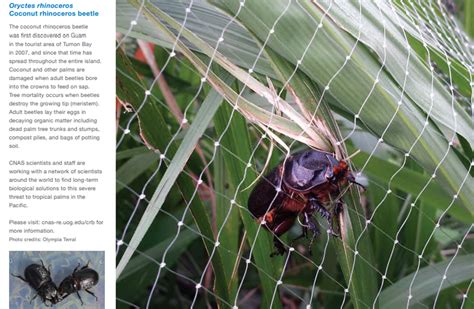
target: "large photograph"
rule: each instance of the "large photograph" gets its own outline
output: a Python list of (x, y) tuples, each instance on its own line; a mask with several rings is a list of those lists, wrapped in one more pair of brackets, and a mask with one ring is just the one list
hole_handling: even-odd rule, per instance
[(116, 197), (116, 288), (116, 308), (469, 308), (474, 306), (474, 182), (473, 61), (474, 9), (472, 1), (287, 1), (229, 0), (223, 1), (117, 0), (116, 73)]

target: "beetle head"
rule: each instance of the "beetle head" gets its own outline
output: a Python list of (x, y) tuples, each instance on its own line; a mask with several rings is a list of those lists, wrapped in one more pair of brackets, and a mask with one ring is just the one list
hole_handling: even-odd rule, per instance
[(347, 163), (343, 160), (339, 161), (333, 160), (336, 162), (333, 162), (332, 169), (328, 169), (326, 173), (326, 178), (330, 181), (336, 184), (337, 183), (343, 182), (345, 181), (349, 181), (348, 176), (348, 174), (352, 174), (349, 171)]
[(343, 160), (342, 160), (338, 162), (338, 164), (333, 167), (333, 175), (331, 180), (336, 183), (342, 182), (343, 183), (352, 183), (357, 185), (361, 187), (365, 190), (365, 186), (357, 182), (356, 181), (354, 175), (350, 172), (348, 164)]
[(64, 297), (77, 291), (76, 283), (73, 277), (71, 276), (67, 276), (60, 284), (58, 290), (60, 296), (64, 298)]
[(47, 283), (41, 288), (39, 293), (42, 298), (48, 301), (52, 303), (50, 304), (55, 304), (59, 303), (62, 299), (61, 295), (59, 294), (56, 286), (54, 283), (50, 282), (51, 283)]

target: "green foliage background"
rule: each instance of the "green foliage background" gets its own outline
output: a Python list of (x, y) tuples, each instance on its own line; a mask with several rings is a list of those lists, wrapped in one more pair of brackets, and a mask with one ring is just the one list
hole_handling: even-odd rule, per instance
[[(194, 1), (189, 14), (185, 12), (188, 2), (117, 0), (117, 29), (123, 36), (118, 37), (117, 62), (117, 242), (117, 307), (128, 308), (131, 303), (140, 307), (173, 308), (194, 307), (291, 308), (319, 307), (394, 308), (405, 307), (411, 292), (410, 307), (473, 308), (474, 248), (471, 231), (474, 215), (472, 84), (472, 40), (452, 31), (458, 25), (473, 37), (472, 2), (457, 2), (453, 21), (444, 9), (431, 2), (382, 1), (378, 2), (332, 1), (245, 1), (243, 8), (238, 1)], [(341, 238), (319, 236), (309, 256), (305, 241), (290, 242), (300, 233), (297, 225), (284, 237), (285, 243), (295, 245), (296, 251), (289, 256), (269, 258), (273, 248), (270, 233), (261, 229), (246, 208), (248, 196), (259, 174), (276, 166), (287, 154), (309, 147), (332, 151), (343, 157), (359, 151), (351, 160), (355, 172), (361, 170), (369, 185), (363, 194), (352, 188), (346, 195), (344, 216), (339, 219)], [(435, 28), (441, 33), (436, 41), (418, 27), (430, 21), (442, 21)], [(157, 68), (166, 84), (154, 82)], [(469, 44), (447, 44), (463, 40)], [(195, 284), (204, 285), (196, 293)], [(148, 49), (147, 58), (139, 55)], [(357, 26), (363, 20), (363, 32)], [(334, 140), (345, 140), (340, 146)]]

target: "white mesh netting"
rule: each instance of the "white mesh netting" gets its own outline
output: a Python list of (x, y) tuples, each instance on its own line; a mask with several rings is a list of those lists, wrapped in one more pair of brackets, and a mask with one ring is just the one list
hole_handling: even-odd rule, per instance
[[(117, 1), (117, 251), (117, 306), (142, 308), (180, 307), (287, 308), (338, 307), (461, 307), (474, 305), (470, 290), (474, 276), (472, 261), (473, 184), (472, 43), (460, 25), (463, 5), (447, 1), (275, 1), (270, 4), (258, 1), (121, 1)], [(275, 236), (246, 207), (250, 191), (274, 168), (299, 150), (328, 146), (340, 160), (350, 156), (351, 170), (368, 190), (342, 188), (345, 203), (341, 216), (333, 218), (341, 235), (332, 236), (328, 223), (315, 213), (322, 231), (308, 251), (309, 240), (298, 239), (303, 223), (299, 219), (286, 234)], [(272, 237), (279, 238), (287, 252), (282, 256), (269, 257), (274, 250)], [(281, 185), (276, 186), (267, 212), (277, 206)]]

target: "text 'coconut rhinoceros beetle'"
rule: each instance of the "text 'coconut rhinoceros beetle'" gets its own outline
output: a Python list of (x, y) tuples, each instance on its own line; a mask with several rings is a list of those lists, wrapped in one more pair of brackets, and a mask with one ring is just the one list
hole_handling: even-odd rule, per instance
[(22, 280), (30, 285), (36, 292), (35, 296), (31, 299), (30, 303), (38, 296), (42, 299), (43, 303), (47, 306), (51, 306), (61, 301), (62, 299), (59, 294), (57, 288), (55, 284), (52, 280), (50, 270), (45, 267), (43, 261), (41, 261), (41, 265), (37, 264), (32, 264), (26, 267), (24, 273), (24, 277), (17, 275), (12, 274), (12, 276), (16, 277)]
[(97, 298), (93, 292), (88, 290), (98, 284), (99, 280), (99, 274), (93, 269), (88, 267), (89, 263), (79, 269), (80, 264), (74, 269), (72, 274), (66, 277), (60, 284), (58, 289), (59, 295), (63, 298), (65, 298), (71, 294), (76, 293), (78, 297), (82, 305), (83, 303), (82, 299), (79, 293), (80, 290), (83, 290), (95, 297), (97, 301)]
[(311, 244), (313, 240), (319, 233), (317, 222), (313, 217), (314, 212), (317, 212), (328, 221), (331, 232), (335, 234), (333, 227), (333, 219), (342, 211), (341, 188), (349, 183), (354, 183), (363, 186), (355, 182), (355, 178), (349, 170), (348, 164), (342, 160), (338, 161), (333, 154), (315, 150), (305, 150), (289, 157), (270, 172), (265, 178), (260, 180), (251, 193), (248, 202), (248, 208), (258, 221), (274, 234), (274, 243), (277, 250), (274, 254), (283, 254), (286, 250), (278, 238), (292, 227), (299, 216), (303, 229), (303, 235), (307, 236), (308, 229), (312, 232)]

